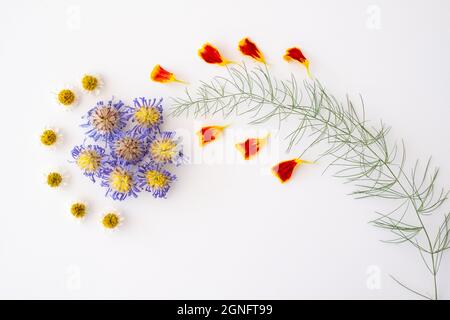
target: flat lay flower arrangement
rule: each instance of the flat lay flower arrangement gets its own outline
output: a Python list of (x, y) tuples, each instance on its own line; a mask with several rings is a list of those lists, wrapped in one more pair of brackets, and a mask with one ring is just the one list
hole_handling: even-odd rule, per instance
[[(276, 118), (282, 126), (287, 120), (297, 125), (287, 136), (289, 153), (295, 145), (303, 151), (271, 166), (272, 173), (283, 184), (300, 175), (294, 171), (302, 164), (316, 170), (316, 163), (326, 163), (326, 170), (333, 169), (335, 176), (355, 186), (354, 198), (377, 198), (392, 204), (392, 211), (376, 213), (377, 217), (370, 222), (374, 226), (389, 232), (394, 236), (384, 242), (400, 245), (408, 245), (418, 250), (418, 255), (430, 274), (432, 293), (423, 293), (409, 287), (396, 277), (391, 278), (401, 286), (423, 298), (439, 299), (438, 273), (445, 253), (450, 248), (450, 214), (442, 205), (447, 202), (448, 191), (437, 186), (438, 169), (432, 165), (431, 158), (423, 163), (419, 160), (409, 161), (406, 156), (406, 144), (389, 140), (389, 128), (383, 122), (373, 126), (365, 117), (363, 101), (354, 102), (347, 98), (343, 102), (331, 94), (310, 72), (310, 62), (299, 47), (288, 48), (280, 58), (302, 66), (305, 80), (298, 82), (294, 73), (286, 80), (278, 80), (271, 73), (263, 53), (251, 39), (246, 37), (237, 44), (238, 51), (255, 63), (250, 67), (244, 62), (238, 63), (223, 56), (218, 48), (207, 42), (198, 51), (198, 56), (206, 63), (226, 68), (226, 75), (217, 76), (208, 81), (202, 81), (192, 93), (188, 88), (183, 96), (171, 98), (170, 116), (177, 117), (182, 115), (206, 118), (219, 114), (225, 119), (230, 116), (251, 117), (249, 124), (262, 124)], [(116, 201), (123, 201), (146, 192), (157, 198), (165, 198), (176, 177), (170, 171), (170, 166), (178, 166), (186, 160), (181, 143), (175, 132), (163, 130), (163, 111), (162, 100), (149, 97), (137, 97), (129, 103), (114, 98), (98, 101), (81, 120), (81, 128), (85, 131), (86, 139), (72, 149), (69, 161), (79, 168), (80, 173), (105, 190), (105, 195)], [(251, 137), (237, 143), (235, 147), (245, 160), (253, 159), (269, 143), (270, 135)], [(231, 124), (207, 123), (196, 133), (201, 147), (216, 142)], [(176, 83), (188, 86), (186, 79), (180, 79), (168, 69), (157, 63), (150, 73), (150, 80), (164, 84)], [(56, 92), (56, 101), (64, 108), (71, 108), (79, 102), (78, 93), (69, 85)], [(84, 75), (80, 82), (84, 93), (97, 93), (104, 84), (98, 75)], [(56, 128), (45, 128), (40, 137), (41, 143), (46, 147), (55, 147), (61, 142), (61, 135)], [(114, 230), (120, 225), (122, 218), (119, 212), (107, 211), (100, 220), (105, 229)], [(48, 186), (55, 189), (67, 182), (63, 173), (54, 171), (46, 176)], [(86, 203), (73, 203), (70, 212), (78, 220), (87, 214)], [(427, 219), (439, 216), (440, 222), (437, 228)], [(313, 151), (318, 144), (326, 149), (319, 152)], [(304, 143), (307, 136), (312, 142)]]
[[(114, 97), (108, 100), (100, 100), (82, 117), (80, 125), (85, 134), (85, 139), (72, 148), (69, 161), (78, 168), (81, 173), (94, 183), (105, 189), (105, 195), (116, 201), (123, 201), (130, 197), (136, 197), (143, 192), (151, 194), (156, 198), (165, 198), (176, 177), (170, 170), (170, 165), (179, 166), (184, 159), (181, 141), (173, 131), (164, 131), (162, 127), (163, 123), (163, 99), (136, 97), (130, 105)], [(55, 93), (56, 102), (64, 109), (74, 108), (80, 98), (73, 86), (66, 86)], [(62, 137), (58, 129), (49, 127), (44, 129), (40, 136), (40, 143), (47, 148), (55, 148), (62, 142)], [(88, 74), (83, 76), (80, 83), (85, 94), (97, 94), (103, 85), (101, 78), (97, 75)], [(109, 210), (104, 213), (100, 221), (105, 230), (117, 230), (123, 220), (121, 213), (116, 210)], [(46, 174), (46, 182), (49, 187), (57, 189), (67, 183), (67, 174), (59, 171), (53, 171)], [(69, 213), (76, 219), (82, 219), (88, 214), (88, 207), (86, 202), (72, 202)]]

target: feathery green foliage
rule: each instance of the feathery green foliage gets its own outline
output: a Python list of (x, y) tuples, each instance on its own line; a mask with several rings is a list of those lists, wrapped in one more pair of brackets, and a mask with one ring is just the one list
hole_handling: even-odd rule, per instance
[[(299, 84), (293, 75), (288, 81), (279, 81), (272, 76), (266, 65), (250, 69), (244, 64), (228, 67), (228, 75), (215, 77), (209, 82), (201, 82), (194, 95), (186, 89), (186, 97), (173, 99), (172, 116), (191, 115), (198, 117), (220, 115), (225, 118), (231, 115), (250, 117), (250, 124), (260, 124), (275, 118), (281, 122), (288, 120), (297, 123), (296, 127), (288, 136), (288, 150), (303, 143), (306, 136), (310, 142), (299, 156), (300, 158), (318, 144), (324, 149), (318, 154), (316, 160), (324, 158), (330, 160), (327, 170), (334, 167), (334, 175), (354, 185), (355, 189), (352, 194), (357, 198), (382, 198), (392, 202), (394, 209), (388, 212), (377, 212), (377, 217), (371, 222), (373, 226), (389, 231), (394, 237), (384, 242), (398, 244), (406, 243), (417, 249), (431, 276), (433, 284), (433, 295), (423, 294), (409, 288), (398, 280), (393, 278), (397, 283), (423, 298), (438, 299), (438, 286), (437, 277), (444, 253), (450, 247), (450, 212), (442, 213), (439, 209), (447, 199), (449, 192), (436, 186), (439, 169), (432, 166), (431, 158), (423, 164), (418, 161), (413, 162), (412, 168), (408, 168), (405, 144), (388, 141), (390, 128), (381, 122), (375, 126), (369, 124), (365, 117), (364, 105), (362, 99), (356, 104), (348, 98), (342, 103), (326, 91), (319, 81), (307, 80)], [(435, 231), (431, 223), (426, 224), (428, 216), (442, 214), (442, 223)]]

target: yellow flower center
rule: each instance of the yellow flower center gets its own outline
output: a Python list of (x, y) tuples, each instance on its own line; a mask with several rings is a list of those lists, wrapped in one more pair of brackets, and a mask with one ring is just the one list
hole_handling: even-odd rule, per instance
[(58, 94), (58, 100), (62, 105), (67, 106), (71, 105), (75, 100), (75, 94), (72, 90), (66, 89), (62, 89)]
[(167, 184), (168, 182), (168, 178), (162, 173), (156, 170), (150, 170), (146, 172), (146, 176), (147, 184), (152, 188), (156, 189), (160, 189), (164, 188)]
[(86, 214), (86, 205), (82, 203), (73, 203), (71, 207), (71, 214), (76, 218), (83, 218)]
[(62, 176), (60, 173), (54, 172), (52, 172), (47, 175), (47, 183), (51, 188), (57, 187), (61, 184), (62, 180)]
[(156, 108), (152, 107), (148, 107), (142, 106), (135, 112), (134, 116), (137, 122), (142, 125), (147, 127), (151, 127), (156, 124), (157, 124), (160, 118), (160, 113)]
[(92, 150), (87, 150), (82, 152), (81, 152), (76, 162), (79, 167), (80, 168), (88, 172), (96, 172), (100, 165), (101, 157), (98, 153)]
[(111, 188), (112, 188), (118, 192), (125, 193), (129, 192), (131, 190), (132, 184), (132, 178), (129, 173), (125, 170), (121, 168), (115, 168), (111, 173), (109, 179), (110, 184)]
[(169, 161), (173, 159), (176, 153), (176, 143), (170, 139), (159, 139), (161, 140), (156, 140), (151, 144), (150, 151), (152, 156), (154, 160), (158, 162), (162, 162)]
[(82, 79), (82, 85), (84, 89), (88, 91), (92, 91), (96, 89), (98, 86), (98, 79), (95, 77), (91, 75), (85, 75)]
[(102, 223), (105, 228), (112, 229), (116, 228), (119, 224), (120, 221), (119, 216), (115, 213), (107, 213), (104, 217), (103, 216)]
[(50, 146), (56, 143), (57, 139), (57, 135), (55, 131), (48, 129), (47, 130), (43, 130), (45, 131), (41, 134), (40, 140), (43, 145)]

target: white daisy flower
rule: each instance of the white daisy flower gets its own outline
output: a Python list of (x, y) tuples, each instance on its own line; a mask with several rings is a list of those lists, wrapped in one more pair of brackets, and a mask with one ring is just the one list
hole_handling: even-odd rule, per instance
[(103, 225), (104, 230), (109, 231), (109, 232), (118, 230), (122, 224), (124, 219), (121, 215), (117, 210), (110, 210), (108, 211), (102, 215), (101, 221), (102, 227)]
[(88, 73), (87, 73), (82, 75), (81, 80), (81, 87), (84, 92), (91, 94), (98, 95), (100, 91), (104, 84), (102, 79), (98, 74)]
[(64, 110), (69, 110), (76, 106), (78, 104), (79, 100), (79, 96), (76, 90), (70, 85), (65, 85), (60, 88), (54, 91), (54, 92), (56, 103), (64, 108)]
[(41, 132), (40, 133), (40, 140), (39, 138), (40, 145), (45, 147), (46, 148), (52, 149), (56, 147), (61, 144), (63, 140), (63, 136), (58, 128), (53, 127), (49, 126), (45, 126)]
[(88, 212), (88, 205), (86, 201), (78, 200), (70, 202), (70, 211), (69, 209), (70, 214), (76, 221), (80, 221), (84, 220)]
[(59, 189), (67, 185), (68, 181), (70, 177), (66, 171), (64, 170), (57, 169), (55, 170), (47, 170), (44, 174), (45, 183), (51, 188), (54, 189)]

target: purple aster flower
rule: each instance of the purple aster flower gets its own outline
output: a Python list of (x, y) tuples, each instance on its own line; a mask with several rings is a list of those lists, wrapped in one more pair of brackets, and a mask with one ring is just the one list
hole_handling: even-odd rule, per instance
[(163, 99), (161, 97), (159, 100), (155, 99), (147, 99), (144, 97), (134, 98), (134, 106), (129, 108), (131, 116), (131, 120), (135, 126), (134, 126), (133, 130), (136, 130), (142, 133), (145, 132), (149, 132), (156, 129), (159, 129), (159, 127), (163, 122), (163, 112), (162, 103)]
[(85, 145), (80, 145), (74, 147), (71, 152), (72, 157), (77, 165), (83, 172), (83, 174), (91, 179), (95, 184), (95, 177), (100, 177), (102, 168), (103, 168), (108, 157), (107, 156), (104, 149), (96, 145), (91, 145), (83, 146)]
[(115, 134), (117, 134), (125, 127), (130, 116), (123, 102), (120, 100), (116, 102), (112, 99), (105, 103), (102, 101), (98, 101), (95, 107), (88, 111), (86, 115), (82, 117), (88, 121), (81, 126), (89, 130), (85, 133), (95, 141), (97, 141), (101, 138), (107, 141), (111, 140)]
[(150, 156), (154, 163), (162, 165), (168, 163), (174, 164), (178, 166), (182, 163), (185, 158), (183, 152), (181, 142), (181, 138), (177, 137), (176, 136), (175, 132), (161, 132), (156, 135), (154, 139), (150, 141), (149, 150)]
[(124, 131), (126, 132), (121, 132), (114, 136), (113, 140), (110, 141), (111, 155), (115, 158), (122, 160), (127, 163), (133, 164), (137, 163), (143, 159), (147, 153), (148, 149), (148, 134), (135, 131)]
[(139, 167), (137, 176), (138, 182), (138, 186), (142, 189), (152, 193), (155, 198), (166, 198), (167, 193), (170, 188), (172, 181), (176, 180), (176, 176), (172, 174), (158, 165), (151, 162)]
[(136, 171), (133, 165), (131, 165), (119, 160), (112, 160), (107, 162), (107, 165), (102, 170), (102, 177), (101, 186), (107, 188), (106, 196), (110, 196), (114, 200), (123, 200), (130, 196), (136, 197), (140, 190), (137, 186), (137, 178)]

